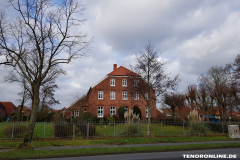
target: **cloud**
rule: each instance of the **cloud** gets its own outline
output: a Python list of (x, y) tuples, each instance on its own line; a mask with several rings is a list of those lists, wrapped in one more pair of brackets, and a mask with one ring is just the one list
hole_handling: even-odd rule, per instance
[[(179, 90), (184, 91), (188, 84), (197, 83), (197, 78), (201, 73), (205, 73), (211, 66), (222, 65), (233, 62), (240, 49), (240, 10), (240, 2), (236, 0), (229, 1), (225, 0), (203, 0), (199, 1), (187, 0), (122, 0), (103, 0), (99, 1), (91, 0), (82, 0), (87, 9), (79, 18), (87, 18), (87, 20), (81, 28), (75, 28), (72, 32), (78, 31), (82, 33), (87, 33), (89, 38), (94, 37), (94, 42), (91, 46), (91, 50), (87, 53), (87, 57), (77, 60), (70, 64), (61, 66), (68, 74), (60, 76), (56, 81), (59, 87), (55, 93), (56, 97), (62, 105), (52, 106), (57, 109), (69, 106), (74, 99), (74, 94), (87, 92), (89, 88), (95, 84), (111, 72), (115, 63), (122, 66), (129, 68), (129, 64), (133, 64), (135, 57), (148, 41), (154, 42), (156, 47), (161, 51), (161, 58), (167, 60), (166, 73), (171, 73), (172, 76), (179, 73), (182, 80), (179, 86)], [(3, 81), (4, 77), (7, 73), (3, 66), (0, 66), (0, 90), (5, 92), (0, 94), (1, 100), (4, 100), (16, 102), (17, 96), (19, 89), (17, 84), (8, 85)], [(13, 17), (15, 16), (11, 9), (5, 11)]]

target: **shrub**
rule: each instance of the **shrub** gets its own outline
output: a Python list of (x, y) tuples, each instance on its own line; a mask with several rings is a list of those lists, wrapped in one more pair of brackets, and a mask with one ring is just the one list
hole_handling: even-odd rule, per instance
[(109, 116), (111, 117), (107, 117), (107, 121), (110, 123), (114, 123), (115, 119), (113, 116)]
[(45, 121), (49, 122), (54, 120), (55, 115), (54, 117), (55, 114), (56, 116), (55, 112), (51, 112), (47, 114), (45, 118)]
[(105, 120), (103, 119), (105, 118), (101, 118), (99, 121), (99, 123), (103, 124)]
[(133, 109), (133, 113), (137, 115), (138, 113), (141, 120), (141, 111), (139, 107), (138, 106), (134, 106)]
[(203, 123), (194, 122), (190, 122), (189, 125), (189, 131), (190, 135), (200, 135), (204, 136), (209, 135), (209, 128), (204, 125), (203, 124)]
[(198, 114), (198, 111), (194, 109), (192, 112), (191, 110), (189, 116), (188, 114), (189, 124), (189, 131), (190, 135), (203, 135), (205, 136), (209, 134), (209, 128), (204, 125), (203, 124), (201, 119)]
[(73, 136), (73, 124), (63, 123), (56, 123), (54, 126), (54, 136), (56, 137), (65, 138)]
[[(210, 129), (213, 131), (222, 132), (223, 132), (222, 123), (205, 123), (209, 128)], [(224, 133), (228, 133), (228, 125), (226, 124), (223, 125), (224, 129)]]
[(76, 132), (79, 133), (80, 133), (80, 135), (88, 137), (87, 136), (87, 132), (89, 135), (90, 137), (93, 136), (97, 135), (96, 134), (96, 130), (95, 125), (89, 125), (89, 134), (87, 130), (87, 124), (77, 124), (76, 127)]
[(13, 134), (13, 138), (23, 138), (25, 135), (27, 131), (27, 126), (23, 125), (12, 125), (7, 127), (3, 130), (3, 134), (5, 138), (6, 137), (8, 138), (12, 137), (12, 133)]
[(126, 124), (122, 133), (122, 135), (127, 136), (133, 136), (138, 134), (138, 126), (136, 122), (136, 124), (132, 123), (128, 124)]
[(94, 115), (93, 114), (89, 112), (84, 112), (86, 113), (82, 114), (81, 118), (88, 122), (94, 121), (93, 120)]
[(124, 118), (125, 108), (121, 106), (118, 110), (117, 112), (119, 116), (119, 120), (122, 121), (126, 120)]

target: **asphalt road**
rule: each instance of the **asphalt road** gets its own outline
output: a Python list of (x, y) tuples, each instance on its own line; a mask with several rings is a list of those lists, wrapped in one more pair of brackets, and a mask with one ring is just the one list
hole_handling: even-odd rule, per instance
[[(231, 156), (235, 158), (231, 158), (231, 159), (240, 160), (240, 148), (229, 148), (227, 149), (219, 149), (199, 150), (180, 151), (162, 152), (145, 153), (125, 154), (106, 155), (94, 156), (72, 157), (57, 158), (41, 159), (37, 159), (40, 160), (170, 160), (189, 159), (222, 159), (220, 160), (226, 159), (230, 159), (230, 157)], [(218, 157), (220, 156), (224, 157), (225, 156), (229, 157), (229, 158), (215, 158), (213, 157)], [(213, 158), (200, 158), (200, 156), (207, 157), (213, 156), (211, 157)], [(195, 156), (195, 158), (187, 158), (187, 157)], [(30, 160), (32, 159), (27, 159)]]

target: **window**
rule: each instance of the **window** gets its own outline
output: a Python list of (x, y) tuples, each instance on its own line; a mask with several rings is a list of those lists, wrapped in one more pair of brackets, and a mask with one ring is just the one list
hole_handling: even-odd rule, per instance
[(110, 98), (111, 100), (115, 100), (115, 91), (111, 91), (110, 94)]
[(146, 107), (145, 110), (146, 117), (148, 117), (148, 107)]
[(74, 117), (78, 117), (79, 115), (79, 111), (77, 110), (75, 111), (74, 112)]
[(145, 92), (145, 99), (148, 100), (148, 92)]
[(116, 107), (112, 106), (110, 108), (110, 114), (111, 116), (116, 114)]
[(139, 100), (139, 94), (140, 93), (136, 92), (134, 94), (134, 100)]
[(128, 99), (127, 94), (127, 92), (125, 91), (123, 91), (123, 100), (127, 100)]
[(139, 87), (139, 80), (134, 80), (134, 87)]
[(98, 109), (98, 117), (103, 117), (103, 113), (104, 109), (102, 106), (99, 106)]
[(111, 79), (110, 80), (110, 86), (115, 86), (115, 79), (113, 78)]
[(122, 85), (123, 87), (127, 87), (127, 79), (122, 79)]
[(103, 99), (103, 91), (98, 91), (98, 99)]

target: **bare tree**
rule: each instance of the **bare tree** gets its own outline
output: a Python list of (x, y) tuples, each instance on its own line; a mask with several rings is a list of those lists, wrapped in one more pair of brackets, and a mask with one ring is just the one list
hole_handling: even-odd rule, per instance
[(172, 111), (172, 116), (175, 120), (176, 118), (176, 111), (177, 109), (181, 110), (182, 108), (186, 106), (185, 101), (186, 99), (184, 94), (180, 93), (167, 92), (169, 93), (165, 93), (163, 99), (164, 104), (168, 105)]
[(92, 40), (86, 40), (87, 35), (76, 32), (85, 20), (77, 19), (75, 15), (84, 11), (85, 9), (79, 1), (71, 0), (65, 0), (59, 5), (55, 5), (53, 0), (26, 0), (22, 1), (18, 0), (9, 0), (10, 6), (14, 8), (19, 14), (15, 20), (11, 21), (7, 19), (6, 15), (2, 10), (0, 13), (0, 53), (4, 60), (0, 64), (3, 64), (7, 66), (14, 67), (15, 74), (25, 78), (31, 86), (31, 93), (32, 107), (31, 118), (28, 126), (28, 130), (23, 142), (23, 146), (27, 146), (31, 142), (36, 120), (40, 99), (40, 88), (50, 81), (55, 79), (60, 75), (66, 73), (58, 66), (61, 64), (69, 64), (73, 59), (84, 57), (84, 52), (88, 47), (91, 41)]
[(188, 103), (192, 109), (196, 109), (196, 105), (197, 95), (197, 85), (191, 84), (193, 85), (189, 85), (187, 88), (186, 95), (186, 99)]
[(233, 95), (231, 93), (231, 74), (229, 65), (226, 65), (226, 67), (211, 67), (208, 71), (206, 75), (202, 75), (199, 77), (199, 81), (204, 84), (211, 95), (214, 99), (219, 109), (220, 116), (224, 123), (225, 121), (226, 123), (227, 114), (226, 116), (227, 108), (232, 102)]
[(131, 86), (132, 86), (130, 90), (131, 90), (132, 95), (140, 94), (140, 96), (145, 97), (144, 99), (146, 103), (145, 103), (148, 110), (148, 128), (147, 135), (151, 134), (150, 126), (151, 120), (151, 107), (153, 107), (156, 105), (156, 101), (159, 102), (162, 98), (164, 93), (169, 89), (170, 89), (174, 90), (180, 80), (178, 75), (177, 75), (172, 78), (171, 78), (169, 74), (165, 73), (164, 67), (166, 64), (166, 62), (160, 60), (160, 56), (159, 52), (151, 42), (147, 42), (149, 43), (145, 45), (145, 47), (143, 51), (142, 49), (138, 55), (136, 55), (136, 62), (134, 66), (131, 66), (131, 69), (136, 73), (142, 77), (138, 77), (137, 75), (130, 75), (132, 78)]

